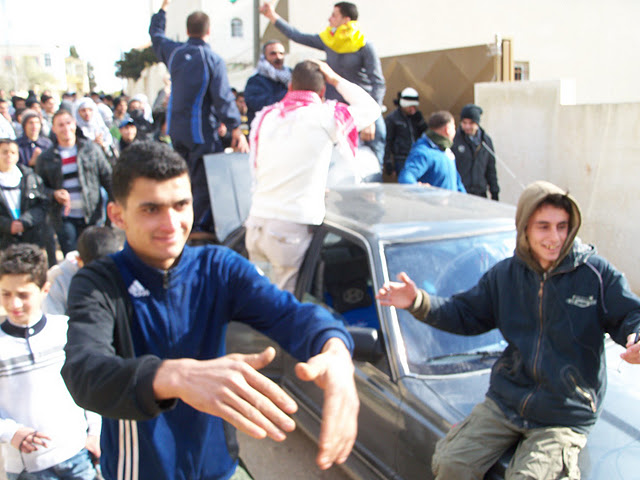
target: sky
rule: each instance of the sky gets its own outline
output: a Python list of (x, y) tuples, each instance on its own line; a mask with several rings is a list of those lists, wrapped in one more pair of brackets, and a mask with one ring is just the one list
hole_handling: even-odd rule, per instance
[(122, 80), (115, 77), (115, 62), (120, 59), (121, 53), (149, 43), (148, 29), (151, 12), (159, 9), (161, 0), (0, 0), (0, 45), (60, 45), (67, 53), (69, 45), (75, 45), (80, 57), (93, 65), (97, 82), (97, 89), (107, 92), (122, 89)]

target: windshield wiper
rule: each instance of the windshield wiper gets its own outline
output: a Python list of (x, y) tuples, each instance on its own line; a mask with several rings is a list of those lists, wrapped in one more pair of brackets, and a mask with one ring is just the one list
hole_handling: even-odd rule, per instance
[(479, 356), (481, 360), (489, 358), (496, 357), (502, 354), (502, 350), (478, 350), (476, 351), (462, 352), (452, 353), (434, 357), (427, 359), (427, 363), (433, 362), (448, 358), (458, 357), (462, 357), (466, 358), (471, 357), (475, 357)]

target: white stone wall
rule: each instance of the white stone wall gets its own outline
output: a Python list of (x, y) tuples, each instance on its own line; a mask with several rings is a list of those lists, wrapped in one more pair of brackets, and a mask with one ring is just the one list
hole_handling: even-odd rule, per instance
[(521, 191), (519, 182), (525, 185), (539, 179), (547, 180), (569, 190), (579, 201), (583, 215), (582, 239), (597, 246), (600, 253), (625, 273), (634, 291), (640, 292), (640, 247), (637, 240), (640, 236), (640, 225), (635, 216), (640, 208), (640, 190), (637, 185), (640, 172), (640, 103), (569, 105), (561, 103), (562, 89), (572, 88), (571, 83), (555, 82), (491, 83), (475, 84), (475, 100), (484, 110), (481, 124), (493, 138), (498, 157), (516, 174), (517, 180), (512, 179), (503, 164), (498, 161), (498, 172), (501, 189), (501, 200), (515, 204)]

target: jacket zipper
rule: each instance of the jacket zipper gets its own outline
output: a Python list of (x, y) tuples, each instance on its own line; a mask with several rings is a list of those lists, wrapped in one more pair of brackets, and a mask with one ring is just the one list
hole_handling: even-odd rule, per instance
[(533, 372), (533, 376), (536, 383), (536, 388), (531, 392), (527, 395), (522, 405), (520, 412), (521, 416), (523, 416), (529, 401), (535, 392), (535, 389), (537, 389), (537, 372), (538, 358), (540, 353), (542, 337), (543, 323), (543, 294), (544, 284), (547, 278), (547, 273), (545, 272), (542, 277), (540, 284), (540, 288), (538, 293), (539, 299), (539, 322), (540, 328), (536, 348), (536, 353), (534, 357)]
[(575, 389), (578, 394), (588, 401), (591, 409), (593, 413), (596, 413), (597, 409), (595, 403), (595, 402), (591, 394), (578, 385), (577, 381), (576, 380), (573, 376), (573, 375), (568, 376), (571, 378), (575, 385)]

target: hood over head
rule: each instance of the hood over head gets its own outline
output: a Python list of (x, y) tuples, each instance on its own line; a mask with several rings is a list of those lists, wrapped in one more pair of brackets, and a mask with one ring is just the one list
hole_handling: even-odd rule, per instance
[(581, 213), (577, 201), (566, 191), (549, 182), (543, 181), (536, 181), (525, 188), (519, 199), (516, 212), (516, 226), (517, 232), (516, 255), (524, 261), (534, 270), (541, 273), (544, 271), (531, 252), (526, 233), (526, 229), (530, 218), (543, 200), (549, 196), (555, 194), (561, 195), (568, 199), (572, 206), (572, 211), (570, 215), (570, 224), (569, 231), (561, 252), (557, 260), (551, 269), (555, 268), (567, 255), (570, 251), (579, 229), (581, 225)]

